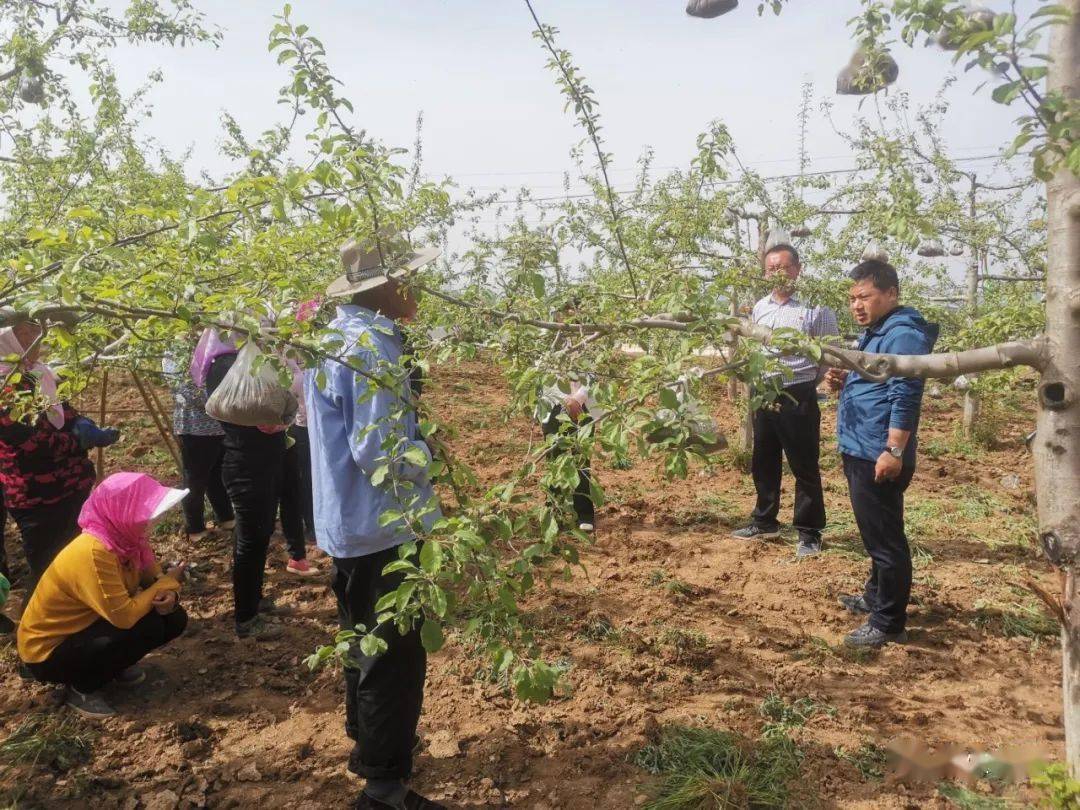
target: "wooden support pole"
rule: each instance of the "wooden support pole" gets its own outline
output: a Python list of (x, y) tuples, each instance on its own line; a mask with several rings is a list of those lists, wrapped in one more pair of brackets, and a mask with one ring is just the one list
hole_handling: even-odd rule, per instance
[(182, 476), (183, 468), (178, 449), (163, 417), (157, 410), (155, 406), (155, 401), (147, 386), (138, 374), (132, 370), (131, 376), (143, 400), (150, 412), (153, 420), (165, 444), (173, 458), (178, 471)]
[[(106, 423), (109, 370), (106, 368), (103, 372), (99, 406), (99, 425), (104, 427)], [(96, 476), (98, 483), (104, 478), (104, 448), (98, 447), (96, 457)]]

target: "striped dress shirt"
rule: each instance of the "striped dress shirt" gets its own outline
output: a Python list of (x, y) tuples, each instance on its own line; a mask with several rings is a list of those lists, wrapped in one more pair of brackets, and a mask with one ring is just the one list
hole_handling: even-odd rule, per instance
[[(828, 307), (806, 306), (795, 295), (783, 303), (777, 303), (771, 293), (754, 304), (752, 312), (753, 323), (774, 329), (779, 328), (796, 329), (811, 337), (817, 338), (839, 334), (836, 314)], [(782, 355), (774, 351), (779, 361), (791, 370), (792, 377), (785, 381), (785, 387), (812, 382), (817, 383), (819, 376), (819, 365), (806, 357), (795, 355)]]

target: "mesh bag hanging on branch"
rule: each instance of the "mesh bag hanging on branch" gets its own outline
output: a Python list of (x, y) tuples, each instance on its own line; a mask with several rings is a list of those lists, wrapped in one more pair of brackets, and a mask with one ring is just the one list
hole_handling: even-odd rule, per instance
[(987, 8), (973, 4), (959, 14), (959, 18), (941, 27), (935, 39), (938, 46), (947, 51), (954, 51), (960, 48), (966, 38), (973, 34), (993, 30), (996, 16), (995, 12)]
[(801, 225), (792, 229), (791, 236), (797, 238), (804, 238), (809, 237), (812, 233), (812, 229), (805, 225)]
[(865, 261), (874, 260), (888, 263), (889, 259), (888, 254), (882, 245), (875, 240), (871, 240), (867, 245), (860, 257), (861, 261)]
[(951, 246), (949, 251), (952, 256), (962, 256), (965, 251), (964, 245), (958, 242), (953, 242)]
[(298, 402), (295, 396), (282, 382), (276, 369), (267, 360), (254, 341), (249, 340), (241, 349), (235, 362), (206, 403), (205, 410), (208, 415), (223, 422), (251, 427), (286, 426), (292, 424), (298, 409)]
[(918, 246), (916, 252), (919, 256), (928, 258), (937, 257), (945, 256), (945, 251), (940, 242), (936, 239), (925, 239)]
[(716, 421), (689, 392), (688, 379), (684, 377), (673, 387), (666, 388), (661, 392), (660, 399), (663, 404), (647, 427), (646, 440), (654, 444), (672, 440), (678, 440), (685, 430), (685, 444), (704, 453), (712, 453), (726, 448), (728, 444)]
[(777, 227), (770, 229), (766, 240), (765, 251), (767, 253), (776, 247), (780, 246), (793, 247), (793, 241), (790, 233), (785, 229)]
[(899, 74), (899, 67), (891, 55), (884, 51), (871, 53), (861, 48), (854, 53), (849, 62), (840, 72), (837, 77), (836, 92), (841, 95), (866, 95), (878, 92), (895, 82)]
[(705, 18), (715, 18), (735, 9), (738, 5), (738, 0), (689, 0), (686, 10), (687, 14), (694, 17)]

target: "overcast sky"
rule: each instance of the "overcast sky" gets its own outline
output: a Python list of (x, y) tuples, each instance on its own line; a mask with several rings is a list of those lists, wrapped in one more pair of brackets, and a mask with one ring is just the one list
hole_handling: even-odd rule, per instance
[[(756, 16), (756, 0), (744, 0), (736, 11), (712, 21), (687, 17), (682, 0), (534, 0), (541, 19), (561, 29), (560, 43), (570, 50), (599, 99), (605, 137), (615, 157), (615, 184), (625, 186), (632, 176), (634, 161), (646, 145), (655, 148), (657, 167), (684, 165), (693, 155), (695, 136), (713, 119), (722, 119), (731, 129), (744, 160), (768, 174), (797, 169), (797, 111), (802, 83), (808, 80), (835, 104), (834, 118), (845, 127), (857, 111), (858, 99), (832, 95), (836, 73), (853, 50), (845, 21), (859, 8), (856, 0), (795, 0), (780, 18)], [(580, 138), (545, 65), (546, 55), (531, 37), (531, 20), (524, 2), (513, 0), (294, 0), (292, 16), (324, 41), (331, 65), (356, 107), (356, 122), (389, 144), (411, 146), (416, 115), (422, 110), (425, 118), (425, 164), (430, 174), (449, 174), (478, 189), (523, 185), (558, 194), (570, 147)], [(286, 73), (266, 50), (267, 35), (280, 5), (268, 0), (202, 1), (201, 6), (225, 34), (220, 48), (121, 48), (115, 58), (123, 83), (132, 88), (153, 68), (163, 68), (166, 81), (150, 96), (155, 110), (145, 129), (173, 152), (192, 148), (191, 170), (219, 172), (228, 165), (218, 155), (221, 110), (229, 109), (248, 132), (258, 132), (275, 122), (284, 109), (274, 103)], [(945, 130), (952, 153), (967, 156), (997, 151), (1010, 139), (1017, 110), (1003, 108), (971, 92), (985, 77), (976, 73), (961, 77), (949, 94), (954, 106)], [(938, 49), (896, 47), (902, 73), (896, 87), (910, 93), (914, 102), (930, 101), (952, 67), (950, 57)], [(808, 141), (818, 170), (851, 165), (842, 143), (817, 114)]]

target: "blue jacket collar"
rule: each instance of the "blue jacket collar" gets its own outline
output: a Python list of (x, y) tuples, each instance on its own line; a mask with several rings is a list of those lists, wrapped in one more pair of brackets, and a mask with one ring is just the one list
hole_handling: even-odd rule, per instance
[(346, 318), (357, 319), (384, 332), (393, 333), (398, 332), (395, 322), (379, 313), (354, 304), (342, 304), (337, 306), (337, 318), (342, 319)]

